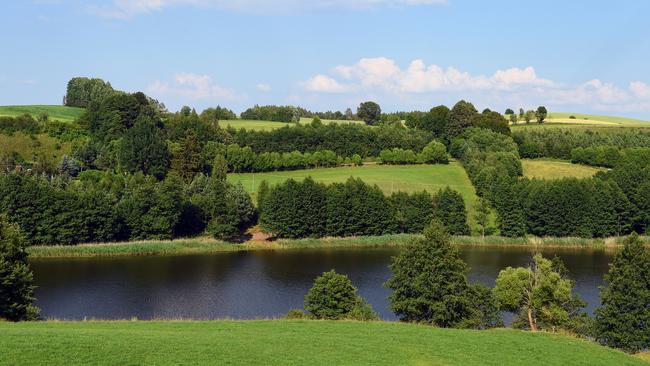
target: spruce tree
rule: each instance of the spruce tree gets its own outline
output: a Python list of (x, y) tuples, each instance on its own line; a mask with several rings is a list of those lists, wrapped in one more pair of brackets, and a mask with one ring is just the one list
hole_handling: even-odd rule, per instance
[(620, 348), (630, 352), (636, 352), (647, 349), (650, 345), (650, 254), (636, 234), (632, 234), (625, 242), (622, 250), (616, 254), (610, 265), (609, 272), (604, 276), (609, 286), (601, 288), (601, 299), (602, 307), (596, 310), (596, 338), (603, 344), (611, 347)]
[(458, 250), (450, 244), (449, 236), (442, 225), (434, 220), (425, 231), (425, 238), (413, 241), (393, 259), (390, 268), (393, 274), (385, 285), (393, 291), (389, 297), (390, 307), (402, 321), (427, 323), (442, 327), (461, 327), (484, 328), (498, 323), (496, 316), (495, 303), (488, 291), (479, 288), (480, 285), (469, 285), (466, 277), (467, 265), (460, 257)]
[(462, 195), (456, 191), (448, 187), (440, 191), (434, 196), (433, 201), (434, 210), (433, 214), (434, 218), (443, 224), (448, 232), (453, 235), (469, 235), (470, 231), (467, 221), (467, 215), (464, 201)]
[(38, 317), (39, 309), (32, 305), (35, 300), (33, 293), (35, 287), (33, 284), (33, 275), (27, 262), (27, 254), (25, 250), (26, 243), (21, 234), (17, 225), (9, 223), (6, 215), (0, 215), (0, 319), (12, 321), (34, 320)]
[(190, 182), (194, 176), (201, 171), (202, 165), (202, 155), (201, 157), (202, 147), (195, 132), (189, 129), (180, 144), (180, 149), (171, 162), (172, 171), (182, 178), (186, 182)]

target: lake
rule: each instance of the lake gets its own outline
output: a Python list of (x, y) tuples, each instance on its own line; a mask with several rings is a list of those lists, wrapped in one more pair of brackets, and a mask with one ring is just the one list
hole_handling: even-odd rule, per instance
[[(313, 249), (235, 252), (204, 255), (95, 258), (35, 259), (30, 261), (35, 275), (37, 304), (46, 318), (70, 319), (96, 318), (101, 319), (128, 319), (181, 318), (204, 319), (226, 318), (247, 319), (278, 317), (295, 308), (302, 308), (304, 296), (317, 276), (333, 268), (349, 276), (365, 299), (371, 303), (382, 319), (391, 320), (397, 319), (388, 307), (387, 297), (390, 291), (381, 285), (390, 277), (388, 265), (392, 256), (398, 253), (400, 249), (364, 248), (360, 249)], [(576, 282), (575, 290), (588, 304), (587, 310), (591, 313), (599, 304), (598, 286), (605, 284), (603, 278), (614, 253), (600, 250), (554, 249), (541, 250), (545, 256), (559, 255), (564, 261)], [(531, 249), (466, 246), (461, 248), (462, 257), (470, 267), (469, 278), (471, 282), (480, 282), (492, 287), (499, 270), (509, 266), (523, 266), (531, 261)]]

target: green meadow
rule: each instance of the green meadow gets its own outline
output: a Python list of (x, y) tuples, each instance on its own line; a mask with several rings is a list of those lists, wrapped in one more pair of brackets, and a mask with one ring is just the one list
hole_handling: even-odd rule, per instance
[(23, 105), (19, 106), (0, 106), (0, 116), (10, 116), (12, 117), (22, 115), (27, 113), (32, 115), (35, 118), (42, 113), (47, 113), (49, 118), (49, 119), (58, 120), (64, 122), (72, 122), (77, 118), (83, 114), (84, 110), (83, 108), (79, 108), (56, 105)]
[[(533, 120), (528, 125), (524, 121), (520, 121), (515, 125), (511, 125), (511, 128), (548, 128), (552, 127), (575, 128), (650, 128), (650, 121), (623, 117), (597, 115), (577, 113), (567, 112), (550, 112), (543, 124), (539, 124)], [(569, 118), (573, 116), (574, 118)]]
[(605, 169), (593, 167), (577, 164), (573, 164), (569, 162), (560, 160), (544, 159), (522, 159), (522, 163), (524, 176), (529, 178), (546, 179), (577, 178), (588, 178), (600, 171), (604, 171)]
[(591, 342), (566, 336), (541, 332), (537, 333), (503, 329), (480, 331), (436, 328), (429, 326), (388, 322), (281, 320), (223, 321), (96, 321), (72, 322), (54, 321), (11, 323), (0, 323), (0, 364), (7, 365), (193, 365), (200, 364), (257, 365), (455, 365), (461, 366), (484, 365), (589, 365), (648, 365), (642, 359)]

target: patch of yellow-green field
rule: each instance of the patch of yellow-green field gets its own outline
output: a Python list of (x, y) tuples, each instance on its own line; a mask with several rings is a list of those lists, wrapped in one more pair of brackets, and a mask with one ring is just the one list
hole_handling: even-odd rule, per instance
[(606, 169), (577, 164), (573, 164), (569, 162), (557, 160), (537, 159), (522, 159), (523, 172), (525, 177), (543, 179), (559, 179), (568, 177), (581, 178), (587, 178), (592, 176), (598, 172)]
[(43, 157), (55, 163), (59, 162), (63, 155), (70, 155), (72, 144), (69, 142), (62, 142), (46, 134), (29, 135), (18, 132), (11, 135), (0, 134), (0, 143), (2, 153), (6, 153), (10, 155), (17, 152), (25, 161), (34, 161), (36, 156)]
[[(238, 129), (247, 128), (245, 129), (260, 130), (271, 130), (281, 128), (287, 126), (295, 126), (295, 123), (290, 123), (269, 121), (251, 120), (244, 120), (238, 119), (236, 120), (223, 120), (219, 122), (220, 126), (224, 128), (229, 126)], [(352, 123), (353, 124), (365, 124), (361, 121), (339, 120), (328, 120), (324, 119), (320, 121), (325, 124), (335, 123), (340, 124)], [(313, 120), (310, 118), (300, 118), (300, 124), (309, 124)]]
[(86, 111), (82, 108), (71, 107), (55, 105), (22, 105), (20, 106), (0, 106), (0, 116), (10, 116), (12, 117), (22, 115), (27, 113), (32, 115), (35, 118), (42, 113), (47, 113), (49, 118), (53, 120), (58, 120), (64, 122), (72, 122), (80, 116)]
[[(623, 117), (595, 115), (578, 113), (564, 112), (553, 112), (548, 114), (547, 118), (543, 124), (539, 124), (533, 120), (528, 124), (522, 121), (511, 127), (518, 128), (538, 128), (561, 127), (570, 128), (593, 127), (605, 128), (609, 127), (650, 128), (650, 121)], [(576, 118), (569, 118), (572, 116)]]
[(557, 334), (500, 329), (480, 331), (438, 328), (430, 326), (390, 322), (325, 321), (301, 320), (266, 320), (244, 321), (221, 320), (217, 321), (132, 321), (46, 322), (0, 323), (0, 365), (276, 365), (445, 365), (449, 366), (498, 365), (577, 365), (593, 366), (606, 365), (648, 365), (642, 359), (587, 341)]

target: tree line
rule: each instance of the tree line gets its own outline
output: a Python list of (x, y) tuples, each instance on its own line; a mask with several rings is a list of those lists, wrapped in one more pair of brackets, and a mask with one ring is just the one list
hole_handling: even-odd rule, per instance
[(602, 131), (589, 129), (532, 129), (522, 128), (515, 131), (512, 135), (519, 148), (519, 152), (522, 158), (538, 158), (545, 157), (569, 160), (572, 156), (573, 150), (579, 148), (614, 147), (619, 149), (643, 147), (650, 147), (650, 131), (642, 129), (607, 129)]
[(469, 235), (464, 199), (459, 193), (448, 188), (432, 195), (425, 191), (409, 194), (400, 192), (387, 196), (376, 186), (371, 186), (358, 179), (350, 178), (345, 182), (326, 185), (308, 178), (302, 181), (288, 180), (270, 188), (264, 181), (258, 191), (259, 223), (264, 230), (282, 238), (291, 238), (339, 236), (381, 235), (395, 233), (419, 233), (434, 218), (443, 222), (449, 231), (457, 235)]
[(214, 172), (212, 176), (198, 175), (189, 183), (184, 183), (178, 176), (171, 176), (161, 181), (141, 173), (126, 175), (90, 171), (81, 173), (78, 179), (72, 180), (63, 177), (49, 178), (19, 174), (0, 175), (0, 211), (7, 214), (8, 219), (24, 228), (23, 233), (29, 245), (75, 244), (85, 242), (100, 242), (149, 239), (167, 239), (204, 233), (222, 239), (235, 239), (257, 220), (257, 211), (249, 196), (240, 185), (233, 185), (225, 181), (225, 173)]

